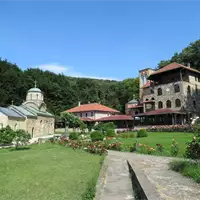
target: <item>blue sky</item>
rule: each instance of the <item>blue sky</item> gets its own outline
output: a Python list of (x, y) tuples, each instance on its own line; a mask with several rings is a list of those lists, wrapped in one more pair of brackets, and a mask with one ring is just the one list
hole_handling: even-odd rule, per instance
[(64, 1), (56, 2), (52, 1), (20, 2), (6, 2), (0, 1), (0, 57), (5, 58), (12, 62), (16, 63), (23, 69), (34, 67), (38, 67), (44, 70), (48, 69), (57, 73), (62, 73), (72, 76), (95, 77), (121, 80), (130, 77), (136, 77), (138, 74), (138, 70), (148, 67), (154, 68), (160, 60), (167, 59), (171, 57), (175, 52), (179, 52), (191, 42), (200, 39), (200, 2), (194, 1), (195, 2), (179, 1), (175, 2), (171, 1), (160, 2), (138, 1), (100, 1), (96, 2), (92, 1)]

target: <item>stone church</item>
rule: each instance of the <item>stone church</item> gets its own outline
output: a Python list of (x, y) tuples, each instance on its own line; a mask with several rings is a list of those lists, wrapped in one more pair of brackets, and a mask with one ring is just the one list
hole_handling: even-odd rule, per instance
[(55, 121), (54, 117), (51, 113), (47, 112), (46, 104), (44, 102), (44, 97), (43, 93), (40, 89), (36, 87), (36, 83), (35, 82), (35, 87), (30, 89), (27, 93), (26, 100), (23, 104), (19, 106), (11, 105), (8, 108), (0, 107), (0, 129), (6, 127), (8, 124), (13, 130), (22, 129), (26, 131), (31, 134), (32, 138), (40, 137), (42, 136), (54, 134), (54, 125)]

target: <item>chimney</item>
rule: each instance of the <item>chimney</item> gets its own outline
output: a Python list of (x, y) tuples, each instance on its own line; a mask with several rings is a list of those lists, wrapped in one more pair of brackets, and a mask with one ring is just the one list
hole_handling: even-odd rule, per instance
[(187, 67), (190, 68), (190, 63), (187, 63)]
[(82, 105), (81, 104), (80, 100), (79, 102), (78, 100), (78, 106)]

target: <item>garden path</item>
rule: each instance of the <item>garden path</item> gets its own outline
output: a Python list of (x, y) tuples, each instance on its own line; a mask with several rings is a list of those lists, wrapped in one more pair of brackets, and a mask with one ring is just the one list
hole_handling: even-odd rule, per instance
[(184, 177), (180, 174), (173, 171), (169, 170), (168, 163), (174, 158), (167, 157), (163, 157), (121, 152), (113, 151), (109, 151), (104, 164), (99, 180), (97, 187), (97, 193), (96, 200), (130, 200), (134, 199), (133, 194), (132, 187), (127, 165), (127, 161), (129, 162), (133, 169), (136, 174), (137, 178), (145, 193), (148, 199), (149, 200), (200, 200), (200, 184), (194, 183), (191, 179)]

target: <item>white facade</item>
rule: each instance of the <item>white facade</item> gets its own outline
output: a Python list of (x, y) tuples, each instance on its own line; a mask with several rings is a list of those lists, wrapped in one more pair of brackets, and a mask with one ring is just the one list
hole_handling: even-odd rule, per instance
[(105, 117), (111, 116), (111, 113), (109, 112), (93, 111), (88, 111), (86, 112), (78, 112), (73, 114), (76, 116), (82, 118), (82, 117), (94, 119), (99, 119)]

